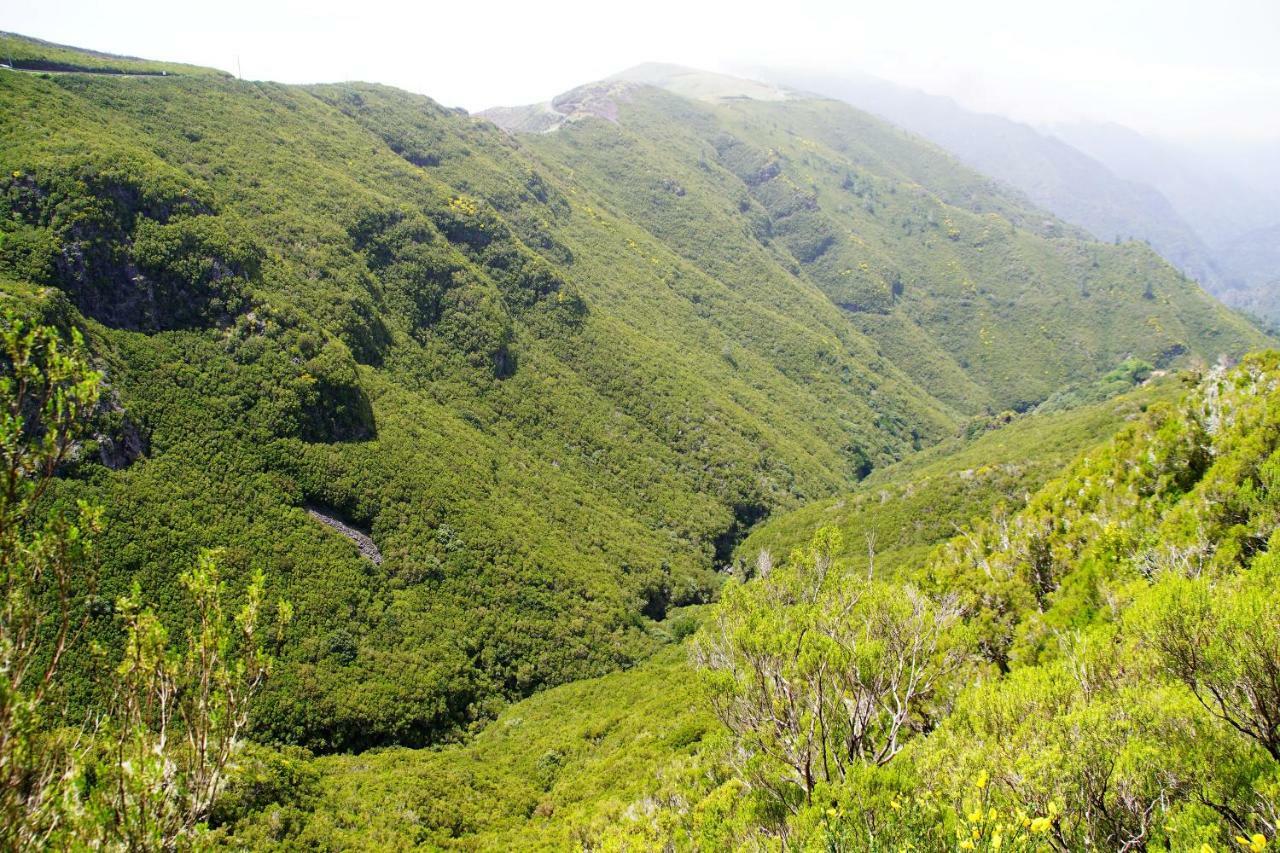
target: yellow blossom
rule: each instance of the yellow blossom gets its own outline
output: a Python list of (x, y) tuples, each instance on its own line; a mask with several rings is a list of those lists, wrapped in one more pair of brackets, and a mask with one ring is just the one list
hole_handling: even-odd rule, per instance
[(1030, 822), (1030, 829), (1034, 832), (1046, 832), (1052, 824), (1052, 819), (1047, 817), (1038, 817)]

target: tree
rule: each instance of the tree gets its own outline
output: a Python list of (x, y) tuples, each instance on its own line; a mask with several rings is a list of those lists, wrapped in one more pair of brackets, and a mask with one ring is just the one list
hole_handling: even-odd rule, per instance
[[(182, 580), (196, 607), (188, 632), (185, 652), (172, 649), (167, 630), (150, 610), (141, 609), (139, 587), (117, 605), (128, 631), (123, 658), (115, 671), (118, 686), (99, 737), (102, 755), (96, 768), (95, 812), (108, 817), (95, 828), (103, 841), (119, 841), (130, 849), (172, 849), (197, 834), (226, 783), (229, 762), (241, 746), (252, 700), (272, 666), (259, 633), (265, 580), (259, 571), (247, 588), (243, 606), (232, 620), (224, 610), (225, 585), (220, 576), (216, 552), (206, 552)], [(288, 604), (280, 603), (277, 640), (291, 613)]]
[[(73, 458), (98, 400), (100, 376), (89, 367), (80, 335), (73, 330), (68, 346), (55, 330), (30, 323), (0, 308), (0, 650), (0, 849), (119, 846), (131, 849), (174, 849), (196, 833), (224, 786), (230, 761), (242, 742), (252, 701), (271, 668), (260, 631), (264, 581), (260, 572), (248, 586), (242, 607), (232, 620), (224, 610), (225, 587), (212, 551), (182, 578), (194, 604), (185, 644), (175, 645), (153, 611), (143, 608), (139, 587), (117, 604), (127, 638), (121, 663), (103, 670), (114, 674), (109, 701), (78, 724), (69, 719), (69, 704), (59, 691), (59, 664), (68, 648), (79, 642), (93, 589), (92, 540), (99, 528), (100, 510), (83, 502), (70, 506), (52, 499), (51, 490), (60, 467)], [(276, 605), (281, 633), (292, 608), (284, 601)]]
[(838, 782), (857, 767), (882, 765), (897, 755), (910, 733), (930, 729), (940, 695), (949, 688), (949, 678), (969, 656), (952, 629), (961, 615), (954, 598), (932, 599), (912, 587), (889, 585), (849, 571), (832, 557), (840, 551), (839, 532), (832, 527), (818, 531), (807, 549), (794, 551), (786, 565), (749, 584), (731, 583), (714, 617), (697, 638), (694, 656), (707, 673), (714, 711), (734, 736), (742, 772), (749, 782), (794, 808), (799, 793), (808, 801), (819, 782)]
[(1187, 686), (1205, 709), (1240, 734), (1256, 742), (1274, 759), (1280, 762), (1280, 619), (1275, 592), (1280, 581), (1280, 568), (1269, 554), (1246, 573), (1214, 582), (1207, 578), (1164, 577), (1155, 585), (1149, 602), (1133, 616), (1140, 642), (1154, 653), (1159, 670)]
[(0, 848), (38, 846), (60, 823), (60, 801), (69, 773), (66, 755), (49, 728), (56, 718), (56, 678), (62, 657), (86, 623), (85, 596), (94, 582), (89, 568), (92, 537), (99, 527), (99, 510), (87, 505), (45, 507), (47, 494), (59, 468), (69, 459), (98, 400), (99, 375), (88, 366), (79, 334), (73, 331), (67, 346), (53, 329), (29, 323), (6, 308), (0, 310), (0, 587), (4, 593), (0, 605)]

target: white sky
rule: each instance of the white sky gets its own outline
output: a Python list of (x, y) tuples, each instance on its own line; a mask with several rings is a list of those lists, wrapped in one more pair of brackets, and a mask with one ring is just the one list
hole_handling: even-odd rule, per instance
[(237, 56), (245, 78), (308, 82), (360, 79), (391, 84), (469, 109), (537, 101), (643, 61), (667, 61), (715, 70), (769, 66), (831, 72), (856, 69), (957, 99), (965, 106), (1033, 122), (1103, 119), (1169, 138), (1280, 139), (1280, 0), (793, 0), (713, 2), (686, 0), (507, 2), (476, 0), (397, 2), (390, 0), (116, 0), (2, 0), (0, 28), (77, 46), (236, 70)]

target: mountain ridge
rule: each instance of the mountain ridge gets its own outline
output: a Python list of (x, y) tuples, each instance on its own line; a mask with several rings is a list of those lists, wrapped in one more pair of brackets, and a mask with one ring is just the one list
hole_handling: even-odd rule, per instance
[(1221, 287), (1223, 277), (1202, 237), (1179, 214), (1169, 200), (1151, 185), (1122, 177), (1102, 161), (1052, 133), (1000, 116), (969, 111), (947, 97), (926, 94), (866, 75), (828, 78), (773, 72), (780, 80), (789, 80), (872, 111), (946, 148), (966, 163), (1024, 192), (1033, 202), (1090, 231), (1098, 240), (1146, 239), (1169, 260), (1212, 290)]

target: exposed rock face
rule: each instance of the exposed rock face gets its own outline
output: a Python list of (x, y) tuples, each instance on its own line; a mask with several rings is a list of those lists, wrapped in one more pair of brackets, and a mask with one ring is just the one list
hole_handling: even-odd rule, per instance
[(103, 465), (112, 470), (118, 470), (126, 468), (147, 454), (149, 442), (137, 424), (127, 416), (122, 418), (119, 428), (111, 434), (97, 435), (99, 455)]
[(18, 170), (0, 179), (0, 214), (21, 237), (6, 253), (6, 260), (39, 283), (60, 287), (80, 311), (111, 327), (147, 332), (223, 325), (245, 308), (248, 284), (258, 276), (264, 253), (251, 234), (239, 225), (217, 215), (205, 189), (180, 175), (175, 177), (164, 163), (127, 159), (104, 163), (88, 159), (36, 177)]
[(368, 534), (349, 525), (327, 511), (313, 506), (307, 506), (306, 510), (312, 518), (334, 529), (354, 542), (362, 555), (376, 564), (381, 564), (383, 558), (377, 546)]
[(93, 438), (99, 459), (104, 466), (112, 470), (122, 470), (148, 455), (150, 448), (149, 438), (144, 428), (128, 414), (115, 391), (109, 387), (99, 401)]
[(500, 107), (483, 111), (477, 114), (509, 132), (548, 132), (556, 130), (565, 123), (589, 117), (601, 118), (616, 123), (618, 119), (618, 101), (626, 101), (628, 91), (638, 84), (623, 81), (604, 81), (581, 86), (557, 96), (551, 102), (520, 107)]

